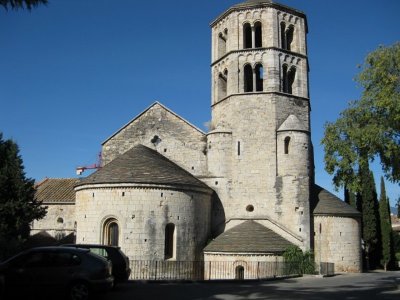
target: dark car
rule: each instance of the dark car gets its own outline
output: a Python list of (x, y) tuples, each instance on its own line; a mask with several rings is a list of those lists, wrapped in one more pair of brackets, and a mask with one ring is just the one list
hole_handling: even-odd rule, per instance
[(64, 246), (88, 249), (95, 254), (100, 255), (111, 261), (112, 265), (113, 275), (116, 283), (123, 282), (129, 279), (131, 271), (129, 264), (129, 258), (121, 251), (120, 247), (103, 245), (93, 244), (69, 244)]
[(36, 296), (39, 300), (50, 295), (53, 299), (63, 296), (67, 296), (67, 299), (75, 300), (80, 299), (89, 299), (92, 293), (110, 290), (113, 286), (112, 265), (110, 262), (99, 256), (91, 253), (86, 249), (78, 249), (67, 247), (40, 247), (28, 250), (19, 254), (0, 264), (0, 290), (10, 299), (18, 299), (23, 295)]

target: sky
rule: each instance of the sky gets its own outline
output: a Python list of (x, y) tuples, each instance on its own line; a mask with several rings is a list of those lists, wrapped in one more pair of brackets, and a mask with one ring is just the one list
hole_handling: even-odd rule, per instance
[[(45, 178), (76, 178), (75, 167), (96, 163), (102, 142), (157, 100), (193, 124), (206, 131), (205, 123), (211, 119), (211, 78), (211, 32), (209, 24), (224, 11), (240, 1), (232, 0), (203, 0), (199, 1), (165, 0), (140, 1), (130, 0), (49, 0), (49, 4), (32, 10), (7, 11), (0, 7), (0, 131), (5, 139), (13, 139), (19, 145), (27, 176), (39, 181)], [(335, 121), (351, 100), (359, 99), (361, 90), (353, 79), (360, 70), (356, 67), (362, 63), (366, 55), (381, 45), (390, 45), (400, 40), (398, 14), (400, 7), (400, 0), (317, 0), (282, 0), (278, 2), (302, 11), (308, 16), (308, 55), (310, 66), (310, 89), (312, 138), (315, 152), (316, 183), (342, 197), (342, 191), (334, 191), (332, 177), (324, 171), (323, 148), (320, 143), (323, 136), (325, 123)], [(400, 196), (400, 186), (386, 181), (386, 190), (392, 207)], [(375, 163), (373, 167), (378, 190), (381, 175), (379, 163)]]

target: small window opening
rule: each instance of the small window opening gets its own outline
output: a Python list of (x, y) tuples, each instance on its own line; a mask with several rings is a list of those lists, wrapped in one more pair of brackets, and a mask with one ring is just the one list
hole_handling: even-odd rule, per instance
[(157, 136), (159, 135), (155, 135), (151, 140), (151, 143), (155, 146), (157, 146), (161, 141), (161, 139)]
[(122, 197), (124, 197), (125, 196), (125, 192), (122, 192)]
[(252, 48), (252, 33), (251, 26), (249, 23), (245, 23), (243, 26), (243, 41), (244, 49)]
[(255, 47), (257, 48), (261, 48), (262, 46), (262, 26), (261, 22), (257, 22), (254, 24), (255, 36)]
[(64, 218), (59, 217), (57, 220), (58, 225), (59, 224), (62, 224), (64, 222), (63, 219)]
[(289, 154), (289, 153), (290, 137), (285, 137), (284, 142), (284, 154)]
[(165, 230), (165, 242), (164, 255), (165, 259), (169, 259), (174, 257), (174, 241), (175, 229), (175, 225), (172, 223), (170, 223), (166, 225)]
[(168, 149), (164, 148), (164, 152), (167, 152), (167, 150)]
[(246, 207), (246, 211), (251, 212), (255, 211), (254, 210), (254, 206), (253, 205), (249, 205)]
[(288, 83), (287, 79), (288, 67), (285, 63), (282, 67), (282, 85), (281, 83), (282, 87), (281, 88), (282, 92), (287, 93), (288, 91)]
[(239, 140), (237, 143), (237, 149), (238, 153), (237, 151), (239, 157), (241, 154), (241, 145)]
[(253, 92), (253, 71), (251, 65), (247, 64), (244, 68), (244, 92)]
[(244, 278), (244, 267), (240, 265), (235, 268), (235, 279), (238, 280), (243, 280)]

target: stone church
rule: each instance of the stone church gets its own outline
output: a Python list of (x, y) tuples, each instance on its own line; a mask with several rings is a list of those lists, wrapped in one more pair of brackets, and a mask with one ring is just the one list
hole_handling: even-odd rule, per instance
[(288, 246), (297, 245), (303, 250), (313, 250), (317, 261), (334, 263), (336, 271), (359, 272), (361, 267), (360, 213), (315, 183), (310, 123), (309, 72), (306, 37), (308, 29), (306, 17), (303, 12), (269, 0), (249, 0), (230, 7), (212, 22), (211, 101), (212, 120), (208, 132), (204, 132), (157, 101), (102, 143), (102, 165), (97, 171), (83, 179), (46, 179), (37, 186), (37, 198), (49, 207), (45, 219), (34, 222), (32, 233), (46, 231), (51, 235), (75, 233), (77, 243), (100, 243), (120, 246), (131, 260), (222, 261), (236, 263), (277, 261)]

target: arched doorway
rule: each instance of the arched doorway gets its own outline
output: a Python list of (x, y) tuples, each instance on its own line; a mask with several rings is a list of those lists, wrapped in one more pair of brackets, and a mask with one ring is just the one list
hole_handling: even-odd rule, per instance
[(235, 268), (235, 279), (238, 280), (243, 280), (244, 278), (244, 267), (240, 265)]

